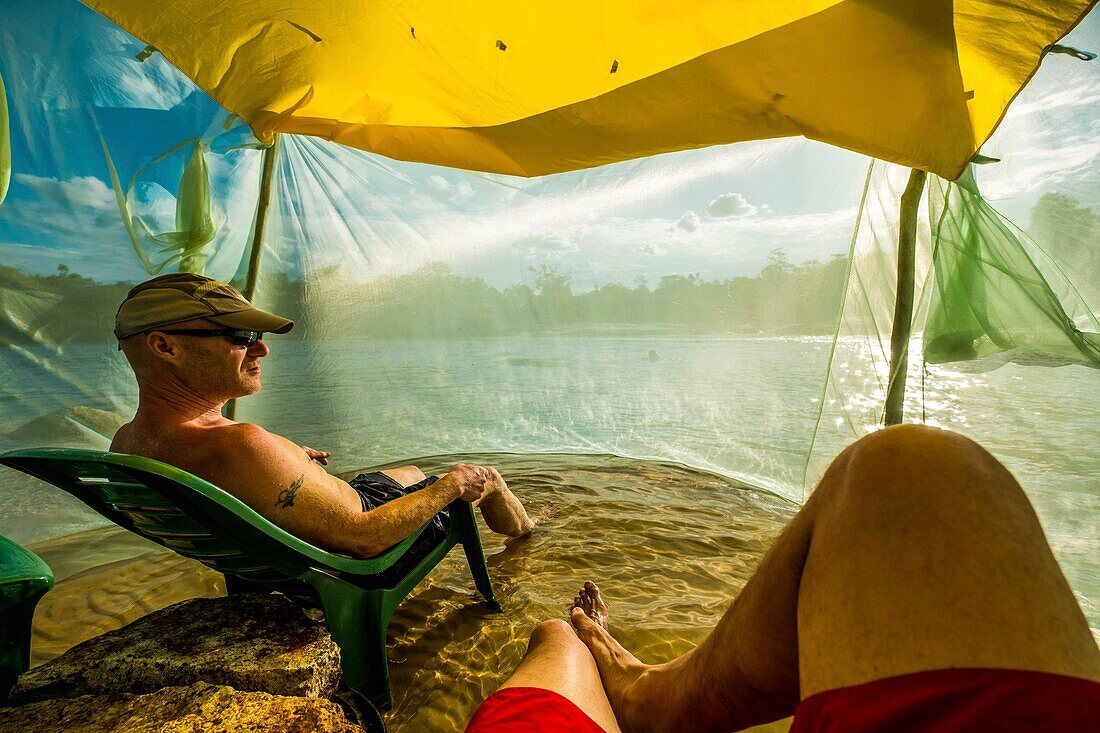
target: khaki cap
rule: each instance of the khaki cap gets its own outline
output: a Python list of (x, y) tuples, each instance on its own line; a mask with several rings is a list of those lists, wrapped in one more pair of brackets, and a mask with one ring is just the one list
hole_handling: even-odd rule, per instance
[(131, 288), (116, 314), (114, 333), (120, 341), (134, 334), (185, 321), (202, 318), (234, 329), (261, 331), (281, 334), (291, 330), (294, 324), (291, 320), (257, 309), (239, 292), (231, 286), (204, 276), (190, 273), (179, 273), (159, 276)]

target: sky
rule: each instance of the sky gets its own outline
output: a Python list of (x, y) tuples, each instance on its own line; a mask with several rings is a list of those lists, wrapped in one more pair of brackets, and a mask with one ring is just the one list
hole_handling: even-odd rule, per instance
[[(792, 262), (823, 261), (848, 251), (870, 159), (855, 153), (801, 139), (736, 144), (665, 155), (537, 179), (520, 179), (397, 162), (311, 138), (288, 138), (282, 152), (264, 266), (298, 277), (317, 268), (337, 268), (352, 281), (407, 273), (441, 260), (459, 275), (482, 278), (497, 287), (532, 281), (538, 268), (551, 266), (570, 276), (576, 291), (610, 282), (655, 284), (665, 274), (697, 274), (711, 280), (758, 273), (772, 249), (782, 248)], [(0, 6), (0, 72), (7, 81), (13, 133), (13, 178), (8, 200), (0, 206), (0, 264), (48, 274), (64, 263), (73, 271), (105, 281), (146, 278), (126, 232), (104, 154), (106, 146), (140, 232), (163, 233), (175, 230), (175, 189), (190, 146), (149, 165), (166, 150), (194, 136), (204, 139), (213, 192), (212, 214), (217, 230), (206, 272), (226, 280), (239, 272), (250, 237), (258, 190), (260, 151), (230, 148), (248, 140), (247, 131), (156, 54), (142, 64), (133, 59), (144, 45), (80, 4), (9, 1)], [(1031, 205), (1046, 191), (1062, 191), (1100, 212), (1100, 62), (1084, 63), (1063, 55), (1050, 55), (982, 153), (1003, 159), (977, 173), (985, 196), (1005, 215), (1026, 228)], [(1100, 14), (1094, 11), (1063, 43), (1100, 52)], [(157, 260), (156, 242), (144, 241), (146, 254)]]

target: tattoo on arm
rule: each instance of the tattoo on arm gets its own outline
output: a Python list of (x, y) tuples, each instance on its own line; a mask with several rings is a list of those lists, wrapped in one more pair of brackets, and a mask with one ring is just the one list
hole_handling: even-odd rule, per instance
[(275, 503), (276, 507), (287, 508), (293, 506), (297, 493), (304, 481), (304, 474), (298, 477), (291, 485), (281, 491)]

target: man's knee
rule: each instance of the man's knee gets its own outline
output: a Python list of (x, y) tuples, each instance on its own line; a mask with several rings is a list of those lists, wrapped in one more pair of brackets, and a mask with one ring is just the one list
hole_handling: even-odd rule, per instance
[(529, 641), (528, 655), (544, 648), (568, 646), (581, 643), (571, 625), (563, 620), (559, 619), (548, 619), (537, 624), (532, 631)]
[(406, 465), (396, 469), (400, 474), (405, 485), (410, 485), (418, 483), (425, 480), (426, 476), (416, 465)]
[(958, 433), (931, 426), (919, 424), (901, 424), (874, 431), (853, 442), (845, 451), (853, 458), (868, 457), (882, 452), (912, 454), (928, 456), (954, 451), (975, 449), (984, 452), (975, 442)]
[(864, 436), (840, 454), (822, 480), (819, 489), (824, 489), (818, 502), (840, 503), (845, 511), (854, 511), (868, 502), (879, 505), (884, 502), (929, 504), (944, 501), (959, 503), (980, 502), (987, 505), (1023, 499), (1022, 491), (1005, 467), (977, 443), (957, 433), (923, 425), (906, 424), (887, 428)]

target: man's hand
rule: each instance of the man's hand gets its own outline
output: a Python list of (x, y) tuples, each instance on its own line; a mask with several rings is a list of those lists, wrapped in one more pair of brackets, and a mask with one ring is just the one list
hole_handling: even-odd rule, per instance
[(468, 502), (475, 502), (483, 496), (487, 488), (486, 484), (492, 477), (491, 470), (485, 467), (460, 463), (439, 480), (454, 484), (459, 491), (459, 498)]
[(322, 465), (328, 465), (328, 458), (332, 455), (330, 451), (322, 451), (311, 448), (307, 446), (300, 446), (305, 452), (310, 459)]

